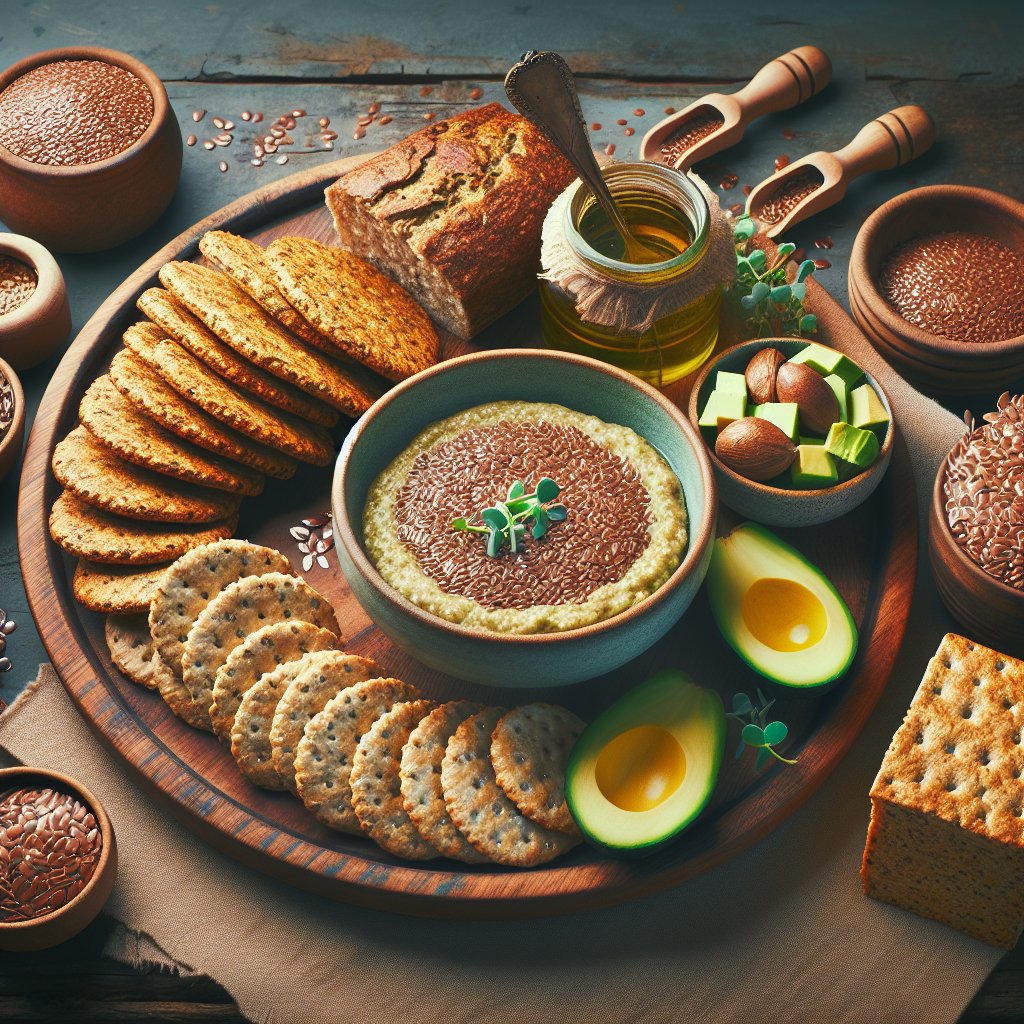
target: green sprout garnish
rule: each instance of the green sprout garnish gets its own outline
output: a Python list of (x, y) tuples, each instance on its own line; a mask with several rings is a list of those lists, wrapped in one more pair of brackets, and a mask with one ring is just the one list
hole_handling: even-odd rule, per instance
[(525, 483), (516, 480), (508, 490), (506, 499), (482, 510), (479, 525), (464, 517), (453, 519), (452, 526), (453, 530), (487, 534), (486, 552), (489, 557), (498, 557), (507, 543), (511, 553), (516, 554), (521, 548), (528, 522), (532, 520), (531, 534), (537, 541), (546, 534), (550, 523), (567, 519), (567, 511), (562, 504), (544, 506), (559, 496), (560, 488), (551, 478), (543, 477), (538, 480), (532, 493), (527, 494)]
[(742, 217), (736, 223), (733, 230), (736, 248), (737, 278), (729, 294), (739, 306), (745, 324), (753, 338), (794, 336), (799, 337), (815, 333), (817, 329), (816, 315), (805, 313), (803, 303), (806, 292), (806, 280), (813, 274), (815, 267), (812, 260), (805, 260), (799, 265), (793, 283), (787, 283), (786, 265), (796, 246), (789, 242), (779, 245), (776, 258), (770, 265), (764, 250), (756, 249), (748, 252), (748, 243), (756, 231), (752, 218)]
[(788, 728), (783, 722), (776, 720), (768, 721), (768, 712), (775, 703), (775, 699), (767, 700), (759, 687), (757, 693), (759, 704), (755, 707), (746, 693), (739, 692), (733, 695), (732, 711), (725, 716), (733, 719), (742, 725), (740, 742), (736, 752), (736, 760), (741, 757), (748, 746), (758, 750), (754, 769), (760, 771), (771, 757), (787, 765), (797, 764), (797, 759), (790, 760), (783, 757), (773, 749), (775, 745), (782, 743), (788, 735)]

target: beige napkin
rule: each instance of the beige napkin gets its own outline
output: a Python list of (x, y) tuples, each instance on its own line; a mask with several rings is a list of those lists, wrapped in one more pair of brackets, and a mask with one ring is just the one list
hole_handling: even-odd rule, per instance
[[(868, 816), (867, 792), (890, 739), (940, 638), (952, 625), (939, 604), (923, 559), (908, 633), (886, 694), (865, 731), (817, 796), (772, 835), (729, 863), (675, 890), (608, 910), (528, 922), (468, 923), (412, 919), (337, 904), (297, 891), (237, 865), (190, 834), (141, 792), (117, 758), (95, 739), (47, 665), (37, 686), (0, 718), (0, 745), (24, 762), (67, 770), (95, 791), (108, 809), (118, 834), (122, 868), (108, 910), (133, 932), (146, 935), (172, 959), (211, 976), (227, 988), (249, 1018), (263, 1022), (444, 1022), (560, 1024), (637, 1021), (649, 1024), (688, 1021), (854, 1022), (955, 1021), (1001, 954), (945, 927), (864, 898), (858, 873)], [(960, 433), (956, 418), (914, 392), (861, 342), (828, 334), (883, 382), (891, 396), (914, 459), (918, 490), (925, 504), (938, 462)], [(838, 306), (817, 289), (813, 305), (824, 322), (840, 324)]]

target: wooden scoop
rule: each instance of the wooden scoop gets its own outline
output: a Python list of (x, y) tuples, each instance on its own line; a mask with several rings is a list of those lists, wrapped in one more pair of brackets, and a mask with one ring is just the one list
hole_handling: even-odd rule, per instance
[[(789, 109), (813, 97), (830, 83), (832, 71), (830, 58), (817, 47), (808, 45), (795, 48), (762, 67), (746, 86), (732, 95), (709, 94), (661, 121), (645, 135), (640, 148), (640, 159), (658, 163), (668, 163), (681, 170), (687, 170), (694, 164), (739, 142), (748, 124), (764, 115)], [(722, 122), (716, 128), (670, 159), (662, 154), (662, 148), (687, 130), (687, 125), (709, 120)]]
[[(929, 114), (918, 105), (905, 105), (888, 112), (863, 127), (848, 145), (833, 153), (821, 151), (803, 157), (759, 184), (747, 198), (746, 213), (761, 222), (768, 237), (777, 238), (796, 224), (842, 200), (851, 181), (865, 173), (896, 168), (925, 153), (935, 141), (935, 126)], [(778, 209), (769, 212), (768, 221), (764, 217), (766, 204), (777, 199), (795, 180), (811, 182), (815, 177), (820, 183), (816, 189), (793, 203), (780, 204), (787, 212), (777, 220)]]

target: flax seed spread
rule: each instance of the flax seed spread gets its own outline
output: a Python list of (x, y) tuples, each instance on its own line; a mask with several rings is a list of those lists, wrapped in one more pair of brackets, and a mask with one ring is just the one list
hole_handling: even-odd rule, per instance
[[(519, 402), (499, 402), (473, 408), (426, 428), (387, 468), (371, 487), (364, 515), (364, 537), (368, 553), (385, 580), (413, 603), (435, 615), (466, 626), (505, 633), (560, 632), (600, 621), (627, 609), (659, 588), (678, 565), (687, 547), (687, 515), (679, 481), (660, 455), (632, 430), (557, 405)], [(561, 486), (558, 500), (569, 512), (565, 521), (553, 523), (544, 537), (537, 541), (527, 532), (521, 552), (489, 556), (479, 534), (452, 530), (453, 518), (474, 514), (503, 497), (517, 479), (529, 487), (545, 475)]]

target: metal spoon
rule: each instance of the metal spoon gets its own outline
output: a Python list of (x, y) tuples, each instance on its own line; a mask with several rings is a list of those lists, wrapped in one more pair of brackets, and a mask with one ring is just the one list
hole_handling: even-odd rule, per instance
[(640, 263), (661, 262), (665, 257), (634, 236), (607, 187), (592, 149), (571, 70), (560, 55), (551, 51), (528, 51), (508, 72), (505, 79), (506, 94), (516, 109), (541, 130), (563, 154), (589, 188), (625, 243), (625, 262)]

